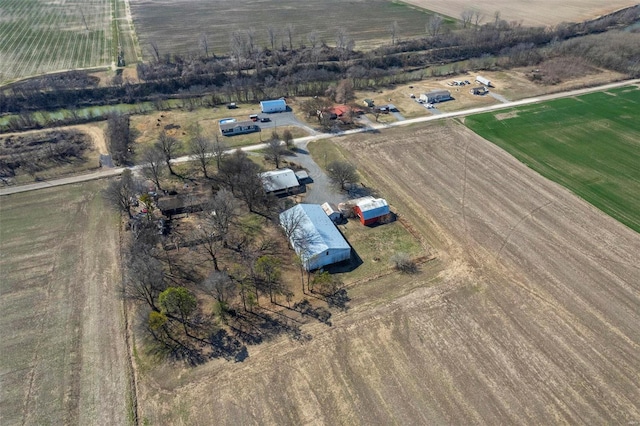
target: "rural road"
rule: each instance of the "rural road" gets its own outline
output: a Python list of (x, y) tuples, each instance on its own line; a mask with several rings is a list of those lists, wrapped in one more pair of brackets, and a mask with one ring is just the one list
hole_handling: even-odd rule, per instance
[[(633, 79), (587, 88), (567, 91), (488, 106), (475, 108), (394, 122), (385, 124), (372, 123), (370, 128), (354, 129), (337, 133), (319, 133), (309, 136), (295, 139), (294, 143), (299, 146), (305, 146), (309, 141), (331, 138), (372, 131), (378, 131), (383, 129), (451, 118), (461, 117), (470, 115), (543, 102), (556, 99), (570, 97), (627, 86), (640, 84), (640, 79)], [(121, 174), (125, 168), (114, 168), (92, 173), (30, 184), (4, 188), (0, 189), (0, 196), (29, 191), (111, 177)], [(239, 148), (245, 151), (254, 151), (266, 148), (266, 143)], [(184, 156), (172, 160), (177, 163), (190, 161), (190, 156)], [(130, 167), (131, 170), (139, 170), (142, 166), (138, 165)]]

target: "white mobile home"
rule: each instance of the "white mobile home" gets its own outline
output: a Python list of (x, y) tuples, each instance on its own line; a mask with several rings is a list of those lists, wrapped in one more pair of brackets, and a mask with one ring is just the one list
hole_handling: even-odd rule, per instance
[(476, 78), (476, 82), (488, 87), (491, 87), (491, 81), (481, 76), (477, 76)]
[(284, 195), (290, 195), (299, 193), (300, 189), (300, 185), (296, 175), (292, 170), (288, 168), (287, 168), (264, 172), (259, 175), (262, 181), (264, 189), (266, 193), (272, 193), (277, 196)]
[(447, 90), (436, 90), (428, 93), (421, 94), (419, 98), (421, 102), (428, 103), (436, 103), (453, 99), (449, 91)]

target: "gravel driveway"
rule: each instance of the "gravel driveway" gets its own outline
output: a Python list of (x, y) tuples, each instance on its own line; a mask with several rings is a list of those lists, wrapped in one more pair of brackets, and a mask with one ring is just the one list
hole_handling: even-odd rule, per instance
[(314, 160), (310, 155), (307, 149), (307, 142), (298, 146), (295, 157), (291, 158), (291, 160), (307, 170), (312, 180), (313, 178), (313, 183), (307, 185), (307, 190), (304, 202), (314, 204), (321, 204), (325, 202), (339, 203), (348, 199), (347, 194), (338, 191), (334, 188), (326, 174)]

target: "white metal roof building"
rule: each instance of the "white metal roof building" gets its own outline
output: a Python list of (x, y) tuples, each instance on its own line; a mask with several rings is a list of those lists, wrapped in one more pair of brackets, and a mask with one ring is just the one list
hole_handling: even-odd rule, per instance
[(270, 193), (285, 193), (297, 190), (300, 185), (295, 173), (288, 168), (281, 169), (260, 173), (260, 177), (262, 181), (265, 192)]
[(269, 100), (260, 102), (261, 108), (262, 113), (270, 113), (283, 112), (287, 111), (287, 107), (285, 99), (279, 99), (277, 100)]
[(288, 223), (295, 222), (295, 226), (291, 233), (290, 242), (295, 251), (302, 259), (306, 270), (314, 270), (329, 265), (350, 259), (351, 255), (351, 248), (347, 242), (319, 204), (298, 204), (280, 214), (280, 223), (287, 230)]

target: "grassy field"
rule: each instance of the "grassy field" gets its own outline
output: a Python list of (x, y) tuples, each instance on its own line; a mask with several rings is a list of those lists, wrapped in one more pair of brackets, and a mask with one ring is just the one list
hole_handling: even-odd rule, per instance
[(229, 50), (231, 31), (255, 29), (259, 44), (265, 47), (268, 43), (267, 29), (270, 25), (279, 31), (276, 47), (280, 47), (283, 42), (288, 46), (284, 35), (285, 25), (294, 24), (293, 43), (296, 47), (302, 42), (307, 43), (307, 35), (315, 30), (328, 45), (335, 45), (335, 29), (344, 27), (356, 42), (356, 48), (362, 49), (385, 42), (390, 44), (391, 40), (388, 28), (393, 21), (397, 21), (399, 29), (398, 34), (399, 38), (423, 35), (430, 12), (403, 3), (385, 0), (359, 0), (347, 2), (336, 0), (325, 0), (313, 2), (301, 2), (293, 0), (283, 0), (275, 2), (266, 2), (258, 0), (225, 0), (216, 2), (215, 6), (208, 0), (191, 0), (176, 2), (169, 0), (152, 1), (144, 0), (131, 0), (131, 9), (145, 57), (150, 57), (150, 42), (157, 42), (161, 54), (203, 52), (199, 44), (202, 33), (207, 35), (209, 46), (216, 54), (226, 54)]
[(122, 303), (117, 291), (120, 278), (118, 216), (106, 208), (99, 193), (106, 181), (96, 181), (87, 184), (67, 186), (1, 197), (0, 203), (0, 269), (2, 277), (0, 284), (2, 317), (0, 321), (0, 351), (3, 359), (0, 369), (0, 411), (3, 424), (127, 424), (130, 409), (126, 351), (122, 318)]
[[(133, 49), (135, 42), (127, 20), (124, 0), (68, 0), (64, 2), (45, 2), (41, 0), (0, 0), (0, 10), (2, 14), (0, 21), (0, 83), (27, 76), (68, 69), (108, 66), (114, 61), (118, 43), (123, 44), (125, 51)], [(128, 55), (129, 60), (135, 60), (135, 56)]]
[(504, 111), (473, 116), (466, 119), (465, 124), (481, 136), (495, 143), (544, 176), (566, 187), (584, 199), (629, 227), (640, 233), (640, 123), (637, 119), (640, 114), (640, 88), (634, 86), (624, 88)]

